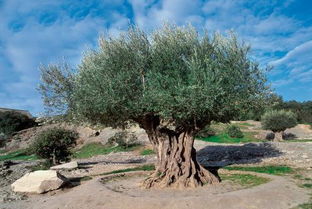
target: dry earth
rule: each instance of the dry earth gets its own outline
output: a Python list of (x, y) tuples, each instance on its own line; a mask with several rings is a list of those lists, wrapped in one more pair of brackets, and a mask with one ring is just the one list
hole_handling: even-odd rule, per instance
[(300, 188), (293, 182), (286, 178), (275, 176), (263, 175), (262, 176), (273, 179), (268, 183), (247, 189), (235, 190), (223, 189), (230, 186), (225, 184), (214, 186), (207, 186), (198, 189), (176, 190), (169, 189), (161, 190), (147, 190), (139, 188), (139, 182), (145, 177), (134, 177), (121, 180), (115, 182), (101, 183), (100, 178), (96, 178), (70, 190), (61, 191), (54, 193), (50, 193), (40, 196), (34, 196), (27, 201), (23, 201), (15, 202), (14, 205), (1, 207), (4, 208), (43, 209), (83, 209), (87, 208), (91, 209), (157, 209), (161, 208), (166, 209), (188, 209), (190, 208), (203, 209), (209, 208), (222, 209), (226, 208), (231, 209), (251, 209), (249, 208), (262, 209), (266, 208), (275, 209), (281, 209), (290, 208), (309, 200), (309, 196), (304, 190)]

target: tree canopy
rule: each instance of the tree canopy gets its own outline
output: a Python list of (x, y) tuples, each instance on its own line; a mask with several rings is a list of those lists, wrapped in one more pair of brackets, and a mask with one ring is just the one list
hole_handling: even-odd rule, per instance
[[(60, 103), (72, 101), (68, 111), (74, 114), (76, 118), (93, 122), (99, 122), (114, 126), (122, 125), (129, 120), (135, 120), (143, 115), (152, 113), (159, 116), (164, 120), (173, 122), (175, 126), (184, 127), (203, 127), (212, 120), (226, 122), (233, 118), (238, 111), (255, 105), (266, 94), (265, 77), (258, 64), (249, 58), (250, 47), (242, 42), (238, 41), (235, 35), (230, 33), (227, 37), (217, 33), (210, 35), (206, 33), (201, 36), (193, 27), (179, 27), (167, 25), (149, 35), (134, 26), (125, 33), (116, 38), (100, 38), (98, 49), (87, 52), (78, 68), (78, 72), (73, 75), (59, 73), (65, 68), (51, 65), (43, 68), (43, 75), (54, 73), (54, 82), (59, 81), (56, 95), (63, 97)], [(47, 85), (41, 85), (43, 92), (47, 92)], [(48, 94), (43, 95), (46, 100), (52, 99)], [(48, 102), (52, 106), (58, 102)], [(65, 93), (70, 89), (70, 95)], [(67, 88), (73, 84), (74, 88)]]

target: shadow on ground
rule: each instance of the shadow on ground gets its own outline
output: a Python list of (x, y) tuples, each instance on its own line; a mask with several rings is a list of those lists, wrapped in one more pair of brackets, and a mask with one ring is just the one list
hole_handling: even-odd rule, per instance
[(197, 152), (197, 158), (200, 164), (201, 164), (205, 167), (221, 167), (234, 164), (241, 164), (256, 163), (261, 162), (263, 158), (277, 157), (282, 155), (283, 153), (276, 149), (273, 144), (269, 143), (253, 144), (255, 143), (250, 143), (242, 145), (215, 145), (207, 146)]

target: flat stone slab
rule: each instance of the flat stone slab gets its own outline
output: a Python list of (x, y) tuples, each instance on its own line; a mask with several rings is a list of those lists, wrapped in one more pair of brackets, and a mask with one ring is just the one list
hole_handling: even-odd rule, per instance
[(39, 170), (37, 171), (25, 174), (24, 176), (17, 180), (12, 184), (11, 183), (11, 187), (14, 192), (29, 193), (37, 193), (39, 194), (58, 189), (67, 181), (67, 179), (56, 171), (50, 170)]
[(79, 166), (77, 162), (78, 161), (71, 161), (73, 162), (66, 163), (51, 167), (50, 169), (53, 170), (72, 170), (78, 168)]

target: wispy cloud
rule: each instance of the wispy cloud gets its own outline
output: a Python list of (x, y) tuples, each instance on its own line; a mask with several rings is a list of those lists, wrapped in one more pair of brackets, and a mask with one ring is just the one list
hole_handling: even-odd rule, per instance
[[(253, 56), (264, 65), (268, 63), (275, 66), (270, 76), (271, 80), (279, 93), (284, 94), (286, 99), (312, 99), (312, 96), (296, 96), (306, 92), (292, 87), (294, 81), (299, 85), (307, 86), (311, 79), (311, 71), (312, 33), (312, 27), (311, 20), (306, 21), (302, 18), (303, 8), (299, 11), (292, 10), (291, 16), (287, 11), (291, 8), (295, 8), (301, 2), (290, 0), (285, 1), (229, 0), (122, 0), (111, 1), (107, 0), (73, 1), (68, 0), (60, 1), (49, 0), (37, 1), (10, 0), (0, 2), (0, 106), (28, 109), (35, 113), (41, 112), (42, 108), (40, 96), (35, 89), (39, 80), (38, 67), (40, 63), (46, 64), (57, 61), (65, 57), (73, 66), (79, 63), (83, 50), (95, 47), (98, 35), (103, 32), (115, 36), (126, 29), (131, 22), (149, 31), (158, 27), (165, 21), (173, 22), (179, 25), (191, 23), (200, 30), (205, 29), (212, 31), (218, 30), (223, 33), (229, 30), (235, 30), (241, 38), (253, 46)], [(286, 92), (287, 87), (291, 87), (293, 92)]]

